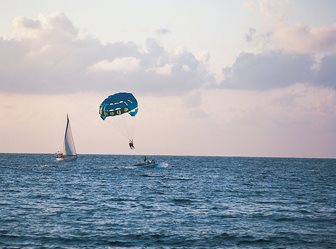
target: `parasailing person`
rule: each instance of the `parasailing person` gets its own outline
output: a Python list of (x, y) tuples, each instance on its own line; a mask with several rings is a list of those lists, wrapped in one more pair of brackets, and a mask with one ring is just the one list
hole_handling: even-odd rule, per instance
[(99, 111), (100, 116), (104, 121), (108, 117), (112, 119), (113, 123), (118, 123), (115, 121), (123, 121), (119, 130), (124, 132), (124, 136), (129, 140), (128, 144), (131, 150), (135, 149), (133, 139), (133, 134), (130, 133), (132, 129), (129, 131), (129, 127), (135, 120), (129, 122), (128, 124), (126, 117), (131, 117), (132, 120), (138, 113), (138, 104), (137, 100), (132, 93), (123, 92), (119, 92), (109, 96), (100, 104)]

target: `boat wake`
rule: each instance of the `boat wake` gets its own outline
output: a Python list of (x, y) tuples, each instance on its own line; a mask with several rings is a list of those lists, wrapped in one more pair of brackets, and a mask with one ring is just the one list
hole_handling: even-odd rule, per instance
[(157, 168), (168, 168), (169, 166), (170, 165), (166, 162), (160, 162), (159, 164), (158, 162)]

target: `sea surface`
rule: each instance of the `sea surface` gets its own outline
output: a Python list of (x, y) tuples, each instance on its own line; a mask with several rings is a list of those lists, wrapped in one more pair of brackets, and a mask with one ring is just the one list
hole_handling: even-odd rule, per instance
[(0, 154), (0, 248), (296, 248), (336, 248), (336, 160), (328, 159), (245, 158), (241, 157), (202, 157), (158, 156), (152, 157), (160, 164), (155, 167), (136, 167), (132, 165), (142, 160), (139, 156), (105, 155), (80, 155), (76, 162), (56, 162), (53, 154)]

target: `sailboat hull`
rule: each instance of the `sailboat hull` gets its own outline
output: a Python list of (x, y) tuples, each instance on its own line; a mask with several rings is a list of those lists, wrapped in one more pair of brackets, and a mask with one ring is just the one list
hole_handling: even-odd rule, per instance
[(57, 162), (58, 161), (62, 161), (67, 162), (75, 161), (77, 160), (77, 156), (63, 156), (61, 157), (56, 157)]

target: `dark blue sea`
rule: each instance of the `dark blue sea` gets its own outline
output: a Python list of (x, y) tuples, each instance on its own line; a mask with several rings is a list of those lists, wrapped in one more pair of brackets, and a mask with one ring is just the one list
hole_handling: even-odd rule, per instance
[(102, 155), (80, 155), (77, 161), (68, 163), (56, 162), (53, 154), (0, 154), (0, 248), (296, 248), (336, 248), (336, 160), (328, 159), (292, 159), (270, 158), (153, 156), (160, 164), (155, 167), (137, 167), (131, 166), (143, 159), (137, 156)]

